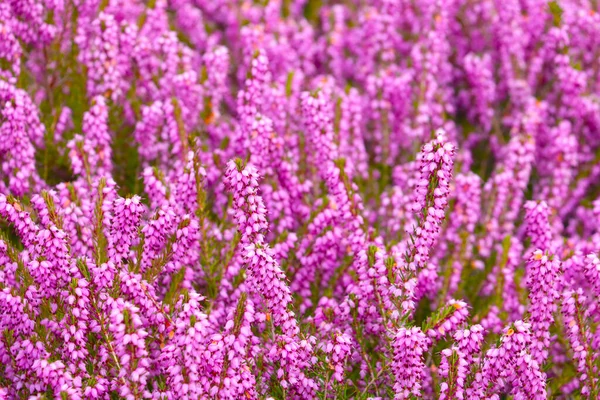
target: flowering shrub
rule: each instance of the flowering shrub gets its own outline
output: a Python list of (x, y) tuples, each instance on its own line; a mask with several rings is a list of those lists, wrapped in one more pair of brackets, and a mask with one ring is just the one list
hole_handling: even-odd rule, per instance
[(600, 398), (600, 18), (597, 1), (502, 0), (365, 1), (279, 0), (0, 0), (0, 399), (493, 399)]

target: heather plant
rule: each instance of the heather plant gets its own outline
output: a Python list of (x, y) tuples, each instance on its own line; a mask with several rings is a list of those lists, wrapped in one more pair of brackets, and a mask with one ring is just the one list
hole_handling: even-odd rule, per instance
[(600, 17), (597, 1), (497, 0), (344, 1), (311, 0), (0, 0), (0, 399), (551, 399), (599, 399), (600, 395)]

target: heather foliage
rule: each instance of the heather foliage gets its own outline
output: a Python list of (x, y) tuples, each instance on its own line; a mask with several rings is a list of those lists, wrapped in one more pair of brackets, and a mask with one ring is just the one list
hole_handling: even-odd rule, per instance
[(358, 0), (0, 0), (0, 399), (493, 399), (600, 398), (600, 18), (597, 0)]

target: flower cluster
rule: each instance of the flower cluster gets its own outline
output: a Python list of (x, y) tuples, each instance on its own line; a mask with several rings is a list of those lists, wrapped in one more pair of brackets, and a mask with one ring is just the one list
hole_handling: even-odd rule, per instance
[(224, 0), (0, 0), (0, 399), (325, 399), (493, 399), (600, 398), (600, 17), (597, 1), (487, 0), (416, 1)]

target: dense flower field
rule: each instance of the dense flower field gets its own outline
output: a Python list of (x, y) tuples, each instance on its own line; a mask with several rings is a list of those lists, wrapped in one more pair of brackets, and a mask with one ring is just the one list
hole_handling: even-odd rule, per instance
[(595, 0), (0, 0), (0, 399), (495, 399), (600, 399), (600, 18)]

